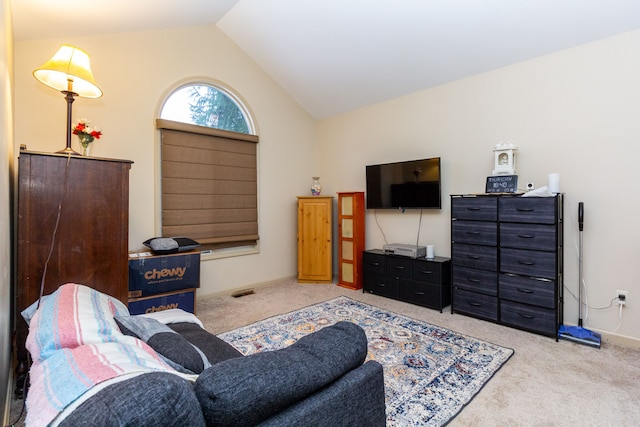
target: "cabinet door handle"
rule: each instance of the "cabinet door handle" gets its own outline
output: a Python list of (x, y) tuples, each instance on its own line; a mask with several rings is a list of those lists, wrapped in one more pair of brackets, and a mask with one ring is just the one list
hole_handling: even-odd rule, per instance
[(536, 209), (532, 208), (516, 208), (516, 211), (521, 212), (532, 212)]
[(522, 289), (518, 288), (517, 291), (523, 293), (529, 294), (533, 294), (535, 291), (528, 289)]
[(518, 237), (526, 239), (536, 238), (535, 237), (534, 235), (522, 234), (518, 234)]
[(529, 266), (531, 266), (535, 265), (535, 262), (531, 261), (528, 261), (518, 260), (518, 263), (524, 265)]
[(527, 319), (531, 319), (535, 318), (535, 316), (526, 314), (518, 313), (519, 316), (524, 318)]

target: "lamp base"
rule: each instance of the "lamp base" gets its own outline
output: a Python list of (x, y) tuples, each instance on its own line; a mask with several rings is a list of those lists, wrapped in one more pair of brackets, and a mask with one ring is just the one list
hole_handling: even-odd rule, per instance
[(66, 147), (65, 149), (57, 151), (56, 154), (61, 154), (70, 155), (81, 156), (81, 154), (77, 152), (70, 147)]

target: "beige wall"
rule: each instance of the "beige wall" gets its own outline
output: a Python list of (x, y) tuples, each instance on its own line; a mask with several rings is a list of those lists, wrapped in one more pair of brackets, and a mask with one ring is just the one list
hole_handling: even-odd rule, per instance
[(11, 275), (12, 271), (11, 264), (11, 212), (12, 200), (11, 195), (13, 145), (13, 114), (12, 101), (13, 89), (12, 85), (13, 73), (13, 41), (10, 6), (8, 1), (0, 0), (0, 58), (0, 207), (0, 261), (0, 386), (0, 420), (4, 426), (9, 422), (8, 403), (12, 393), (9, 389), (11, 368), (11, 306), (12, 298)]
[[(485, 178), (493, 171), (493, 147), (501, 140), (511, 140), (519, 146), (517, 171), (520, 183), (534, 182), (538, 187), (547, 184), (549, 173), (559, 172), (561, 189), (565, 194), (565, 286), (577, 296), (578, 254), (577, 203), (585, 202), (584, 253), (584, 276), (589, 304), (593, 307), (607, 307), (618, 289), (629, 291), (629, 302), (620, 319), (617, 307), (583, 312), (586, 327), (640, 339), (640, 282), (637, 278), (640, 238), (637, 216), (640, 206), (636, 193), (640, 188), (638, 169), (640, 151), (640, 31), (634, 31), (434, 88), (320, 122), (319, 143), (322, 147), (319, 173), (328, 192), (365, 190), (365, 164), (438, 156), (442, 157), (443, 209), (436, 212), (424, 211), (419, 244), (434, 244), (437, 255), (450, 256), (450, 194), (484, 192)], [(418, 229), (419, 213), (377, 212), (378, 230), (373, 212), (367, 214), (367, 248), (382, 247), (384, 231), (388, 242), (414, 243)], [(578, 300), (565, 291), (565, 321), (570, 324), (577, 324)]]
[(105, 96), (97, 100), (78, 99), (73, 103), (74, 119), (86, 117), (103, 130), (105, 136), (94, 143), (92, 155), (133, 160), (130, 187), (130, 250), (141, 249), (143, 241), (156, 235), (154, 206), (157, 140), (154, 122), (161, 103), (168, 90), (189, 77), (214, 79), (227, 85), (247, 102), (254, 114), (260, 138), (259, 153), (259, 196), (260, 254), (203, 262), (200, 295), (216, 293), (296, 275), (296, 194), (306, 194), (315, 161), (312, 154), (316, 123), (253, 62), (215, 26), (198, 27), (66, 39), (16, 42), (15, 52), (16, 98), (16, 145), (26, 144), (29, 150), (53, 152), (65, 147), (66, 106), (62, 94), (43, 85), (32, 77), (32, 71), (50, 57), (62, 43), (74, 44), (91, 54), (94, 75)]
[[(577, 202), (585, 202), (585, 275), (589, 304), (594, 307), (608, 306), (617, 289), (629, 290), (629, 303), (620, 320), (617, 309), (591, 310), (582, 316), (590, 328), (639, 339), (640, 307), (640, 284), (634, 279), (639, 229), (634, 222), (637, 203), (632, 195), (639, 185), (635, 172), (639, 149), (640, 56), (640, 31), (632, 32), (448, 84), (317, 123), (312, 120), (278, 86), (215, 27), (200, 27), (58, 40), (16, 42), (16, 144), (25, 143), (31, 150), (54, 151), (64, 146), (64, 102), (61, 95), (37, 82), (30, 74), (64, 42), (84, 48), (91, 54), (94, 73), (106, 96), (98, 100), (76, 100), (74, 118), (87, 117), (104, 130), (106, 136), (95, 144), (93, 155), (132, 159), (130, 248), (134, 249), (155, 233), (154, 212), (156, 137), (153, 125), (162, 95), (189, 76), (204, 76), (221, 81), (237, 92), (253, 108), (260, 136), (260, 254), (204, 262), (201, 295), (235, 289), (296, 274), (295, 195), (307, 194), (311, 175), (322, 176), (323, 194), (332, 195), (339, 191), (364, 190), (364, 168), (366, 164), (440, 155), (443, 161), (443, 210), (424, 212), (419, 244), (435, 244), (437, 254), (449, 256), (450, 224), (449, 194), (483, 192), (485, 179), (493, 167), (493, 148), (498, 141), (513, 140), (519, 147), (518, 175), (521, 183), (534, 182), (538, 187), (546, 184), (549, 172), (561, 173), (561, 190), (566, 193), (565, 286), (577, 295)], [(406, 211), (367, 214), (367, 248), (382, 247), (384, 231), (388, 242), (414, 243), (419, 225), (419, 213)], [(577, 300), (566, 291), (566, 323), (577, 322)]]

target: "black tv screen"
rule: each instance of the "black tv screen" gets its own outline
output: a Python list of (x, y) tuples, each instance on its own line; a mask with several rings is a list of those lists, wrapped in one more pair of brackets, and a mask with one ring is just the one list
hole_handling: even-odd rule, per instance
[(366, 165), (366, 199), (367, 209), (441, 209), (441, 180), (440, 158), (425, 159), (373, 165)]

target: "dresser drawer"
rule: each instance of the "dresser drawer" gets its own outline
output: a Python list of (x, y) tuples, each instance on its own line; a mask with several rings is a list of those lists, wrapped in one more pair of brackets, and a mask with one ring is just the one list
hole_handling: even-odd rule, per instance
[(462, 221), (456, 220), (452, 222), (452, 241), (458, 243), (480, 244), (484, 245), (495, 246), (497, 245), (497, 223), (493, 222), (469, 221)]
[(557, 335), (555, 311), (550, 309), (522, 304), (503, 300), (500, 305), (500, 318), (502, 323), (512, 326), (552, 336)]
[(497, 321), (498, 319), (498, 301), (497, 297), (493, 297), (473, 292), (470, 292), (458, 289), (454, 289), (453, 308), (454, 311), (490, 320)]
[(552, 252), (547, 252), (528, 250), (501, 248), (500, 253), (501, 260), (500, 271), (506, 273), (512, 273), (535, 277), (551, 279), (555, 280), (556, 276), (556, 253)]
[(394, 278), (366, 271), (364, 273), (364, 281), (363, 288), (366, 292), (387, 297), (394, 298), (398, 298), (398, 280)]
[(363, 271), (366, 271), (383, 275), (385, 273), (386, 257), (385, 255), (368, 253), (369, 252), (363, 252)]
[(499, 221), (510, 222), (519, 222), (545, 224), (555, 224), (556, 220), (556, 197), (543, 198), (531, 197), (507, 197), (499, 199)]
[(500, 274), (499, 281), (500, 298), (509, 300), (543, 307), (553, 309), (556, 307), (555, 300), (555, 289), (556, 285), (555, 281), (543, 279), (536, 279), (527, 277), (504, 274)]
[(412, 259), (407, 257), (389, 256), (386, 259), (386, 266), (385, 273), (387, 276), (391, 276), (399, 278), (411, 278), (412, 268)]
[(500, 223), (500, 246), (504, 247), (550, 251), (556, 250), (556, 229), (555, 225), (534, 224)]
[(494, 197), (453, 197), (451, 201), (452, 203), (452, 219), (464, 219), (482, 221), (497, 221), (497, 199)]
[(496, 247), (469, 245), (468, 244), (454, 243), (452, 246), (452, 261), (454, 266), (463, 266), (493, 271), (497, 271), (497, 256), (498, 252)]
[(453, 284), (454, 288), (467, 290), (493, 296), (497, 296), (498, 292), (498, 288), (497, 281), (498, 273), (494, 271), (489, 271), (470, 268), (457, 266), (453, 266)]
[[(414, 281), (401, 279), (399, 283), (399, 288), (398, 293), (401, 300), (411, 303), (423, 306), (440, 309), (441, 308), (442, 292), (442, 286), (434, 285)], [(445, 300), (442, 305), (443, 306), (450, 304), (450, 292), (447, 292), (446, 302)]]
[(441, 282), (442, 273), (441, 271), (443, 264), (441, 263), (432, 262), (427, 260), (416, 260), (418, 259), (412, 261), (412, 271), (411, 278), (414, 280), (436, 284), (440, 284)]

